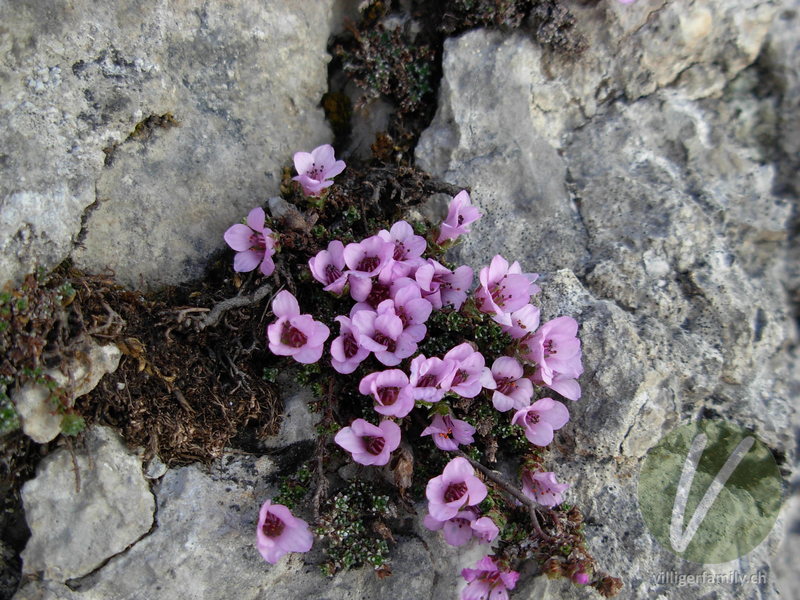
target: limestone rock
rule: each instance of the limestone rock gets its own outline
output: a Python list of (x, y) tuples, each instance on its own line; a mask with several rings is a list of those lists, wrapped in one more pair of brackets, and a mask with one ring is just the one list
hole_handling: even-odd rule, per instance
[(149, 531), (153, 523), (154, 499), (142, 474), (140, 460), (126, 449), (118, 435), (108, 428), (95, 427), (87, 434), (86, 451), (75, 451), (80, 479), (80, 490), (76, 490), (76, 478), (70, 453), (64, 448), (44, 458), (35, 478), (24, 485), (22, 495), (26, 518), (31, 531), (31, 537), (22, 555), (24, 574), (42, 574), (46, 580), (61, 582), (88, 574), (109, 558), (123, 551)]
[[(89, 340), (85, 344), (78, 357), (69, 361), (65, 368), (66, 374), (59, 368), (50, 369), (45, 372), (55, 380), (59, 387), (65, 389), (71, 406), (75, 399), (92, 391), (103, 376), (116, 370), (121, 356), (119, 348), (115, 344), (101, 345)], [(56, 438), (60, 434), (63, 415), (54, 411), (50, 397), (50, 392), (45, 386), (29, 383), (12, 396), (20, 419), (23, 432), (38, 443), (46, 443)]]
[(291, 382), (288, 378), (280, 377), (278, 382), (281, 386), (281, 395), (284, 401), (284, 409), (279, 431), (277, 435), (266, 438), (263, 445), (268, 448), (281, 448), (297, 442), (306, 441), (314, 441), (316, 437), (316, 425), (320, 419), (320, 415), (311, 411), (308, 404), (315, 399), (309, 388), (305, 388)]
[(76, 600), (80, 598), (80, 595), (74, 592), (67, 586), (63, 584), (50, 581), (33, 581), (24, 586), (13, 596), (13, 600)]
[(477, 31), (446, 42), (439, 105), (434, 122), (421, 136), (416, 155), (419, 166), (451, 182), (471, 187), (473, 199), (485, 216), (472, 226), (472, 234), (464, 238), (461, 255), (465, 261), (472, 262), (490, 253), (498, 253), (545, 271), (561, 268), (577, 268), (585, 258), (584, 239), (577, 211), (571, 206), (565, 183), (566, 165), (535, 125), (531, 101), (531, 82), (524, 66), (531, 62), (532, 43), (520, 35), (505, 37), (501, 34)]
[(330, 133), (318, 104), (326, 88), (326, 41), (329, 34), (332, 0), (309, 4), (279, 0), (255, 4), (243, 1), (199, 7), (181, 3), (155, 4), (134, 0), (107, 4), (82, 0), (66, 7), (35, 3), (0, 6), (0, 56), (0, 208), (0, 281), (18, 278), (39, 264), (49, 268), (66, 258), (76, 241), (74, 258), (79, 266), (94, 272), (110, 266), (126, 285), (174, 283), (200, 275), (210, 252), (223, 247), (223, 231), (277, 190), (282, 166), (290, 160), (291, 153), (329, 140)]
[[(700, 98), (719, 95), (726, 82), (755, 60), (778, 9), (775, 4), (767, 2), (704, 0), (687, 8), (684, 4), (672, 2), (638, 2), (632, 5), (608, 2), (569, 5), (576, 18), (576, 28), (587, 38), (588, 50), (576, 59), (546, 52), (523, 33), (508, 35), (478, 30), (445, 42), (445, 71), (438, 112), (429, 131), (422, 137), (418, 157), (427, 157), (431, 153), (429, 136), (435, 137), (440, 149), (450, 143), (464, 148), (462, 137), (474, 123), (462, 120), (448, 106), (453, 98), (458, 106), (489, 107), (481, 116), (490, 121), (501, 119), (508, 106), (502, 99), (513, 90), (529, 98), (527, 107), (517, 106), (509, 113), (509, 123), (520, 117), (519, 126), (524, 129), (527, 122), (551, 145), (560, 149), (563, 136), (595, 115), (611, 99), (621, 96), (634, 100), (674, 84), (681, 85), (689, 97)], [(485, 85), (486, 72), (504, 81), (503, 92)], [(512, 125), (494, 130), (492, 137), (501, 140), (517, 133)], [(473, 80), (462, 73), (470, 73), (477, 78)]]
[(409, 535), (402, 538), (393, 555), (393, 577), (381, 580), (368, 568), (344, 572), (330, 579), (322, 575), (315, 563), (322, 559), (319, 538), (309, 555), (293, 554), (284, 557), (275, 565), (266, 564), (256, 550), (254, 529), (261, 503), (276, 493), (276, 464), (266, 457), (228, 456), (219, 460), (209, 469), (194, 465), (169, 471), (155, 488), (158, 504), (158, 527), (126, 552), (114, 558), (99, 571), (71, 584), (79, 600), (99, 600), (105, 598), (140, 598), (143, 594), (150, 600), (181, 598), (225, 599), (235, 597), (250, 600), (262, 598), (317, 598), (324, 600), (343, 598), (377, 598), (387, 594), (400, 600), (419, 600), (452, 597), (460, 579), (458, 568), (474, 562), (480, 557), (475, 551), (463, 556), (453, 548), (448, 549), (437, 533), (425, 531), (420, 522), (413, 525)]
[[(636, 500), (637, 471), (642, 457), (662, 436), (684, 420), (711, 414), (753, 428), (760, 439), (795, 465), (797, 358), (785, 350), (796, 342), (790, 300), (782, 286), (792, 249), (788, 243), (792, 205), (775, 191), (785, 160), (769, 150), (780, 137), (785, 97), (760, 98), (758, 92), (773, 75), (761, 65), (751, 68), (777, 7), (764, 4), (739, 7), (741, 18), (714, 2), (696, 2), (689, 12), (671, 2), (656, 8), (643, 2), (625, 7), (611, 2), (579, 9), (579, 25), (592, 32), (588, 54), (570, 66), (544, 54), (522, 35), (474, 31), (445, 43), (444, 70), (437, 115), (417, 147), (418, 164), (454, 184), (472, 186), (473, 200), (486, 214), (453, 257), (479, 269), (497, 253), (521, 262), (524, 270), (540, 272), (542, 319), (572, 314), (580, 323), (584, 353), (583, 398), (569, 406), (573, 420), (562, 430), (552, 466), (573, 483), (569, 499), (591, 515), (590, 546), (602, 568), (625, 577), (627, 598), (694, 598), (713, 593), (718, 599), (778, 597), (770, 564), (787, 524), (781, 520), (760, 547), (735, 564), (692, 567), (660, 548), (643, 524)], [(680, 589), (658, 581), (660, 572), (695, 573), (705, 569), (713, 572), (764, 573), (763, 585), (697, 585)], [(794, 36), (775, 37), (772, 70), (791, 61), (785, 49)], [(545, 592), (549, 597), (578, 598), (589, 593), (552, 581)], [(708, 44), (720, 34), (733, 54), (711, 65), (720, 48)]]

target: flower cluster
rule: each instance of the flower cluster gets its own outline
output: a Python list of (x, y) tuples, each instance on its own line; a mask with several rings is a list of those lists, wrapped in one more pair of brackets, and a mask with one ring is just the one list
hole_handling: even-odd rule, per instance
[[(545, 387), (571, 402), (579, 399), (582, 391), (577, 381), (583, 370), (577, 320), (564, 316), (540, 324), (540, 310), (532, 301), (539, 292), (538, 276), (497, 254), (476, 276), (469, 266), (448, 267), (441, 258), (442, 250), (458, 240), (481, 215), (464, 190), (452, 199), (446, 219), (426, 239), (403, 219), (359, 241), (334, 240), (307, 261), (311, 275), (325, 292), (335, 295), (344, 312), (326, 321), (338, 325), (338, 334), (327, 344), (330, 328), (310, 314), (302, 314), (298, 300), (287, 290), (280, 291), (271, 302), (275, 320), (266, 328), (270, 351), (307, 365), (322, 360), (342, 376), (359, 372), (356, 383), (365, 403), (363, 416), (338, 429), (333, 441), (361, 465), (387, 466), (412, 426), (411, 411), (426, 425), (418, 436), (430, 437), (437, 450), (459, 453), (425, 486), (429, 509), (423, 523), (430, 530), (441, 531), (447, 543), (458, 547), (473, 541), (490, 545), (501, 533), (497, 522), (478, 507), (488, 496), (487, 484), (460, 448), (475, 443), (476, 427), (462, 407), (473, 402), (485, 403), (511, 426), (519, 426), (530, 444), (541, 448), (553, 442), (554, 433), (570, 421), (566, 404), (539, 392)], [(429, 319), (436, 312), (460, 313), (504, 331), (512, 342), (497, 356), (469, 338), (429, 357), (419, 349), (428, 335)], [(264, 226), (264, 212), (254, 208), (245, 225), (235, 225), (226, 232), (226, 240), (237, 252), (235, 270), (250, 270), (260, 263), (262, 274), (271, 272), (276, 236)], [(308, 550), (306, 530), (283, 506), (266, 503), (259, 524), (259, 550), (271, 563), (284, 552)], [(505, 598), (519, 577), (504, 558), (487, 555), (473, 568), (462, 571), (467, 583), (461, 598)], [(329, 146), (294, 155), (298, 181), (307, 195), (320, 195), (344, 168)], [(557, 507), (568, 485), (557, 482), (555, 474), (527, 461), (520, 473), (520, 491), (537, 506)]]

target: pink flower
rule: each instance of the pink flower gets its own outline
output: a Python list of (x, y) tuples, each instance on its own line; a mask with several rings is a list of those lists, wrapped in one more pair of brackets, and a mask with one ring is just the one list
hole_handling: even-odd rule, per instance
[(526, 357), (535, 363), (537, 367), (533, 376), (535, 383), (551, 388), (570, 400), (578, 400), (582, 393), (576, 379), (583, 371), (580, 340), (576, 337), (578, 326), (577, 321), (570, 317), (559, 317), (546, 323), (531, 337), (523, 343), (527, 348)]
[(533, 385), (531, 381), (523, 376), (523, 368), (515, 358), (503, 356), (496, 359), (491, 367), (491, 371), (495, 384), (492, 400), (494, 408), (499, 411), (504, 412), (513, 408), (519, 410), (529, 405), (533, 392)]
[(410, 335), (404, 332), (402, 321), (394, 312), (393, 301), (389, 299), (380, 304), (377, 312), (366, 310), (357, 311), (352, 316), (352, 325), (360, 331), (359, 344), (374, 353), (378, 361), (387, 366), (397, 366), (403, 359), (412, 355), (417, 349), (417, 344)]
[(533, 282), (538, 278), (538, 274), (522, 274), (520, 265), (516, 261), (509, 266), (508, 262), (500, 255), (496, 255), (488, 267), (482, 268), (479, 274), (480, 286), (476, 289), (475, 294), (479, 310), (492, 315), (493, 319), (502, 325), (512, 326), (511, 314), (528, 304), (531, 296), (541, 290)]
[(460, 511), (450, 519), (441, 522), (430, 515), (425, 516), (423, 522), (426, 528), (432, 531), (437, 531), (442, 530), (446, 542), (454, 547), (462, 546), (470, 542), (473, 537), (472, 523), (476, 520), (476, 514), (473, 510)]
[(424, 261), (421, 257), (427, 248), (427, 244), (424, 238), (414, 234), (413, 229), (406, 221), (401, 220), (393, 224), (390, 231), (382, 230), (376, 234), (384, 240), (394, 244), (393, 261), (390, 267), (393, 278), (411, 275)]
[(473, 435), (476, 431), (474, 427), (465, 421), (453, 418), (449, 416), (436, 415), (433, 419), (432, 423), (421, 433), (421, 436), (431, 435), (434, 442), (437, 447), (442, 450), (449, 451), (456, 450), (460, 444), (467, 445), (473, 443), (474, 439)]
[(370, 308), (374, 310), (383, 301), (391, 297), (391, 289), (393, 284), (390, 282), (383, 282), (380, 277), (376, 280), (371, 277), (363, 277), (354, 275), (349, 277), (351, 298), (358, 302), (351, 311), (351, 317), (355, 311)]
[(562, 316), (547, 322), (526, 342), (529, 351), (527, 355), (530, 359), (543, 369), (542, 380), (548, 385), (552, 377), (551, 372), (557, 372), (572, 377), (577, 377), (582, 373), (581, 354), (581, 344), (577, 336), (578, 324), (576, 320), (567, 316)]
[[(579, 571), (572, 576), (572, 581), (579, 585), (586, 585), (589, 583), (590, 579), (589, 575), (583, 571)], [(619, 0), (624, 3), (629, 3), (634, 0), (626, 2), (623, 0)]]
[(235, 224), (228, 228), (224, 234), (225, 241), (236, 253), (234, 260), (234, 271), (239, 272), (249, 272), (260, 266), (260, 271), (265, 275), (271, 275), (274, 271), (275, 266), (272, 257), (275, 253), (275, 242), (272, 231), (265, 226), (265, 213), (262, 208), (258, 207), (251, 210), (246, 220), (247, 225)]
[(402, 321), (405, 333), (411, 337), (415, 342), (419, 342), (425, 337), (427, 330), (425, 323), (433, 310), (431, 303), (422, 297), (419, 287), (411, 279), (403, 279), (409, 283), (394, 289), (392, 293), (394, 312)]
[(410, 389), (412, 396), (415, 400), (422, 400), (428, 402), (439, 402), (448, 390), (457, 365), (454, 361), (444, 361), (436, 357), (427, 358), (421, 354), (411, 360), (410, 369)]
[(503, 569), (489, 556), (485, 556), (476, 564), (475, 569), (466, 568), (462, 570), (462, 575), (469, 584), (461, 591), (461, 600), (508, 600), (507, 590), (514, 588), (519, 577), (519, 572)]
[(492, 519), (488, 517), (481, 517), (472, 522), (471, 526), (474, 536), (484, 543), (491, 543), (499, 534), (499, 529)]
[(404, 372), (398, 369), (392, 369), (366, 375), (359, 384), (359, 392), (365, 395), (371, 395), (375, 401), (375, 409), (379, 414), (401, 418), (407, 416), (414, 407), (414, 400), (411, 396), (408, 377)]
[(423, 297), (429, 301), (437, 310), (447, 305), (451, 306), (456, 310), (460, 309), (467, 297), (467, 291), (472, 286), (473, 272), (471, 268), (465, 265), (458, 267), (455, 271), (451, 271), (433, 259), (429, 259), (426, 263), (417, 268), (415, 275), (416, 281), (422, 292)]
[(536, 369), (533, 376), (535, 382), (539, 385), (544, 385), (557, 392), (567, 399), (574, 401), (578, 400), (581, 396), (581, 388), (576, 379), (564, 374), (555, 372), (550, 374), (545, 373), (547, 372), (542, 367)]
[(428, 509), (430, 515), (435, 519), (442, 521), (448, 520), (454, 516), (465, 506), (473, 506), (478, 504), (487, 496), (487, 488), (479, 478), (475, 476), (473, 468), (465, 458), (456, 457), (445, 466), (442, 475), (432, 478), (428, 483), (426, 489), (426, 496), (429, 502)]
[(559, 504), (563, 501), (562, 494), (565, 490), (569, 488), (569, 484), (564, 484), (558, 483), (554, 472), (540, 472), (534, 473), (525, 469), (522, 475), (523, 486), (522, 490), (524, 494), (536, 502), (544, 506), (551, 507)]
[(474, 398), (485, 385), (490, 388), (494, 388), (494, 380), (489, 369), (485, 365), (485, 360), (482, 354), (474, 349), (469, 343), (465, 342), (449, 350), (444, 357), (444, 361), (451, 360), (457, 364), (453, 378), (450, 383), (450, 390), (465, 398)]
[(267, 332), (269, 343), (269, 348), (275, 355), (291, 356), (298, 362), (305, 364), (313, 363), (320, 359), (323, 349), (323, 345), (329, 336), (330, 332), (327, 326), (314, 320), (311, 315), (305, 314), (301, 315), (296, 298), (289, 291), (283, 290), (275, 296), (272, 305), (272, 310), (278, 320), (267, 327)]
[(273, 504), (268, 499), (260, 509), (256, 533), (257, 541), (257, 549), (266, 561), (274, 564), (285, 554), (292, 552), (306, 552), (311, 549), (313, 542), (313, 537), (308, 525), (304, 520), (294, 517), (285, 505)]
[(346, 246), (343, 253), (345, 263), (349, 269), (348, 274), (363, 278), (377, 276), (392, 259), (394, 251), (394, 244), (376, 235), (367, 238), (357, 243), (351, 243)]
[(347, 281), (347, 277), (344, 273), (345, 268), (344, 253), (344, 246), (342, 242), (338, 240), (333, 240), (328, 244), (328, 248), (317, 253), (317, 255), (309, 260), (309, 266), (313, 276), (316, 280), (325, 285), (324, 290), (332, 292), (338, 295), (341, 294)]
[(347, 374), (352, 373), (365, 358), (370, 354), (370, 350), (360, 345), (360, 333), (358, 329), (353, 326), (349, 318), (342, 316), (337, 316), (335, 320), (340, 324), (340, 335), (332, 341), (330, 350), (332, 359), (331, 364), (336, 371), (343, 374)]
[(440, 521), (427, 514), (422, 522), (426, 528), (432, 531), (442, 530), (446, 542), (454, 547), (462, 546), (468, 543), (475, 537), (481, 542), (490, 543), (499, 533), (499, 529), (489, 517), (478, 517), (473, 508), (458, 512), (454, 517), (444, 521)]
[(510, 314), (511, 321), (511, 325), (502, 325), (501, 329), (511, 337), (517, 340), (521, 340), (526, 339), (532, 335), (539, 326), (540, 320), (540, 309), (530, 304), (524, 306)]
[(512, 419), (512, 423), (520, 425), (525, 429), (526, 438), (533, 444), (540, 446), (547, 446), (553, 439), (553, 432), (564, 426), (569, 420), (569, 414), (567, 408), (562, 403), (549, 398), (542, 398), (531, 405), (516, 412)]
[(334, 150), (331, 145), (327, 144), (315, 148), (311, 153), (303, 152), (296, 152), (293, 157), (295, 169), (299, 174), (291, 179), (299, 182), (305, 194), (311, 196), (318, 196), (322, 191), (333, 183), (330, 179), (341, 173), (346, 166), (343, 161), (335, 159)]
[(441, 244), (446, 241), (455, 239), (462, 235), (471, 231), (468, 226), (482, 216), (478, 209), (471, 204), (469, 195), (464, 189), (451, 200), (446, 219), (442, 222), (436, 244)]
[(389, 462), (391, 452), (399, 446), (401, 439), (400, 427), (395, 423), (389, 420), (384, 420), (377, 426), (371, 424), (363, 419), (355, 419), (350, 426), (342, 429), (335, 435), (334, 440), (337, 444), (352, 454), (353, 460), (359, 464), (380, 466), (385, 465)]

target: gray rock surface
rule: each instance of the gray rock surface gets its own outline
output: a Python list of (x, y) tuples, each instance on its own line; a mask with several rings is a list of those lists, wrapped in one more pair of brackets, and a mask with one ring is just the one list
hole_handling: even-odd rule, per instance
[[(277, 0), (264, 3), (155, 4), (138, 0), (110, 3), (82, 0), (66, 6), (37, 2), (0, 4), (0, 148), (0, 281), (15, 279), (39, 265), (51, 267), (65, 258), (75, 246), (74, 258), (79, 266), (95, 272), (109, 266), (126, 285), (175, 283), (200, 275), (210, 252), (223, 247), (222, 232), (278, 188), (280, 170), (294, 150), (309, 149), (331, 137), (318, 103), (326, 88), (331, 0), (307, 4)], [(173, 116), (177, 126), (146, 126), (150, 117)]]
[(310, 389), (302, 387), (293, 382), (287, 377), (280, 377), (277, 383), (281, 386), (284, 405), (280, 429), (276, 435), (267, 437), (264, 441), (265, 448), (281, 448), (297, 442), (306, 441), (314, 441), (316, 437), (316, 426), (320, 418), (319, 413), (312, 412), (308, 404), (314, 400), (314, 396)]
[[(571, 62), (537, 48), (524, 34), (473, 31), (446, 43), (438, 112), (416, 150), (419, 165), (455, 184), (470, 186), (485, 215), (454, 257), (478, 268), (498, 252), (543, 275), (540, 301), (545, 319), (568, 313), (580, 321), (584, 352), (583, 399), (570, 405), (573, 421), (559, 432), (550, 467), (572, 485), (567, 496), (588, 515), (587, 538), (600, 567), (625, 579), (622, 599), (792, 599), (800, 588), (794, 556), (800, 538), (796, 502), (787, 504), (771, 534), (751, 554), (722, 565), (695, 565), (674, 557), (648, 533), (637, 504), (637, 477), (643, 458), (656, 441), (678, 424), (701, 415), (718, 416), (750, 428), (782, 458), (781, 468), (796, 490), (799, 379), (796, 323), (800, 252), (792, 235), (799, 160), (795, 131), (800, 122), (797, 0), (778, 2), (696, 0), (692, 4), (641, 0), (629, 6), (611, 1), (570, 4), (591, 47), (583, 57)], [(87, 151), (65, 171), (76, 205), (101, 200), (86, 218), (85, 249), (75, 254), (84, 265), (108, 246), (131, 254), (121, 230), (138, 228), (136, 218), (165, 221), (171, 213), (188, 215), (181, 229), (160, 222), (157, 242), (180, 230), (188, 235), (172, 249), (204, 235), (194, 252), (208, 251), (209, 227), (218, 226), (217, 236), (259, 199), (274, 193), (275, 183), (248, 178), (258, 169), (275, 175), (293, 147), (281, 135), (291, 123), (302, 129), (297, 136), (320, 134), (314, 94), (304, 96), (296, 115), (279, 123), (275, 141), (249, 129), (254, 98), (238, 98), (242, 86), (256, 94), (263, 83), (222, 80), (211, 83), (184, 65), (230, 65), (235, 74), (245, 53), (266, 61), (265, 51), (292, 48), (298, 29), (308, 34), (318, 70), (324, 70), (324, 38), (314, 38), (318, 14), (292, 26), (269, 23), (287, 36), (272, 43), (223, 36), (218, 11), (246, 10), (236, 3), (197, 14), (197, 23), (172, 30), (151, 19), (153, 30), (179, 49), (161, 62), (128, 46), (99, 60), (95, 47), (79, 73), (99, 73), (98, 97), (110, 105), (115, 82), (123, 80), (134, 107), (130, 81), (162, 101), (147, 105), (137, 117), (109, 107), (109, 123), (86, 127), (81, 149), (96, 131), (114, 130), (120, 143), (142, 118), (171, 111), (182, 125), (120, 144), (109, 167), (101, 167), (102, 157)], [(410, 518), (408, 533), (393, 550), (393, 577), (379, 581), (368, 568), (324, 579), (315, 566), (323, 559), (318, 545), (307, 555), (293, 555), (272, 566), (264, 563), (253, 546), (258, 506), (277, 491), (277, 467), (271, 458), (234, 455), (211, 465), (170, 469), (153, 485), (158, 507), (155, 528), (128, 548), (103, 552), (107, 564), (62, 586), (63, 575), (27, 584), (15, 597), (75, 600), (203, 598), (455, 598), (462, 583), (458, 572), (481, 556), (475, 548), (460, 552)], [(516, 598), (597, 598), (594, 592), (560, 581), (524, 577)], [(306, 411), (302, 394), (286, 400), (290, 417), (271, 445), (277, 448), (309, 438), (314, 416)], [(140, 257), (175, 280), (197, 271), (185, 253), (145, 249)], [(234, 169), (224, 187), (229, 215), (199, 205), (188, 213), (182, 208), (193, 196), (212, 197), (224, 167)], [(755, 582), (676, 585), (659, 578), (666, 574), (755, 576)], [(71, 72), (31, 69), (30, 96), (62, 85)], [(129, 284), (149, 272), (133, 257), (123, 258)], [(176, 204), (149, 208), (160, 186), (176, 197)], [(23, 248), (38, 232), (23, 228), (8, 248)], [(89, 169), (98, 188), (82, 191), (80, 169)], [(67, 196), (66, 188), (38, 187), (39, 197)], [(275, 142), (256, 159), (240, 149)], [(37, 17), (45, 30), (70, 14)], [(232, 140), (242, 137), (220, 154), (209, 148)], [(10, 195), (6, 206), (21, 206), (26, 198)], [(66, 461), (60, 476), (71, 482), (71, 463)], [(9, 56), (32, 57), (19, 45)], [(59, 32), (39, 36), (52, 46)], [(288, 8), (276, 3), (269, 8), (284, 15)], [(121, 198), (133, 199), (127, 209), (116, 203)], [(175, 264), (158, 263), (166, 252)], [(158, 176), (141, 182), (145, 170)], [(162, 90), (153, 80), (172, 82)]]
[(140, 460), (126, 449), (118, 435), (108, 428), (96, 427), (87, 432), (85, 451), (76, 451), (74, 459), (77, 466), (78, 481), (70, 452), (63, 448), (46, 457), (40, 465), (36, 477), (23, 485), (22, 496), (26, 518), (32, 535), (22, 555), (24, 575), (42, 575), (48, 581), (61, 582), (86, 575), (145, 535), (153, 525), (154, 499), (142, 474)]
[[(560, 432), (563, 454), (555, 453), (552, 466), (574, 485), (569, 496), (591, 516), (590, 545), (603, 568), (625, 577), (625, 598), (775, 598), (779, 592), (769, 563), (792, 519), (786, 514), (759, 548), (737, 562), (711, 566), (686, 563), (661, 548), (645, 529), (635, 497), (640, 460), (659, 438), (678, 424), (701, 415), (716, 415), (754, 429), (758, 437), (786, 459), (787, 472), (796, 467), (798, 366), (791, 278), (794, 247), (789, 241), (793, 208), (782, 176), (791, 153), (773, 151), (778, 144), (792, 143), (779, 123), (792, 123), (798, 114), (788, 91), (796, 80), (796, 20), (789, 7), (695, 2), (690, 9), (672, 2), (656, 10), (640, 1), (632, 12), (613, 2), (583, 9), (578, 25), (590, 34), (591, 50), (568, 69), (518, 34), (471, 32), (446, 43), (439, 111), (417, 147), (418, 164), (453, 183), (472, 186), (474, 201), (487, 213), (455, 255), (475, 268), (487, 263), (496, 252), (521, 261), (525, 269), (545, 273), (541, 301), (544, 319), (569, 313), (580, 321), (584, 352), (583, 399), (571, 405), (573, 421)], [(764, 574), (766, 584), (699, 584), (681, 588), (658, 581), (661, 572)], [(550, 581), (542, 597), (589, 598), (590, 592)], [(774, 17), (775, 29), (757, 66), (745, 69), (756, 58)], [(722, 47), (732, 52), (719, 62)]]
[(425, 530), (418, 518), (396, 549), (393, 559), (393, 577), (381, 580), (369, 569), (352, 570), (328, 580), (315, 565), (321, 558), (318, 539), (315, 549), (307, 555), (294, 554), (284, 557), (275, 565), (266, 564), (255, 549), (255, 528), (261, 503), (275, 494), (276, 464), (267, 457), (228, 456), (213, 464), (210, 469), (194, 466), (170, 470), (156, 486), (158, 526), (148, 535), (93, 574), (70, 582), (70, 592), (49, 584), (31, 583), (19, 591), (14, 600), (65, 598), (69, 600), (166, 600), (176, 598), (191, 600), (286, 598), (311, 598), (320, 599), (397, 597), (421, 600), (451, 597), (458, 584), (458, 567), (475, 562), (481, 554), (474, 548), (459, 553), (446, 549), (439, 535)]
[[(59, 367), (45, 371), (66, 392), (70, 407), (75, 399), (92, 391), (103, 376), (116, 370), (121, 357), (120, 349), (115, 344), (100, 345), (89, 339), (80, 350), (80, 358), (71, 359), (64, 367), (65, 374)], [(30, 383), (11, 395), (20, 419), (23, 432), (38, 443), (46, 443), (56, 438), (60, 434), (63, 414), (55, 411), (50, 396), (50, 390), (44, 386)]]

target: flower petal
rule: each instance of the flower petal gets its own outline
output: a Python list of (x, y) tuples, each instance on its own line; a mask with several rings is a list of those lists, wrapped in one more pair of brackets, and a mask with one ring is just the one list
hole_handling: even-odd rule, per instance
[(336, 160), (330, 168), (326, 169), (324, 175), (326, 179), (330, 179), (340, 174), (344, 170), (346, 166), (345, 162), (341, 160)]
[(525, 432), (526, 438), (533, 444), (544, 447), (548, 445), (553, 439), (553, 429), (551, 425), (544, 421), (542, 421), (532, 427), (526, 427)]
[(246, 220), (248, 226), (252, 229), (257, 232), (261, 232), (264, 230), (265, 220), (265, 213), (262, 207), (256, 207), (250, 211)]
[(312, 364), (316, 362), (321, 358), (323, 350), (323, 345), (312, 347), (306, 346), (299, 351), (292, 355), (295, 360), (303, 364)]
[(223, 236), (225, 241), (233, 250), (241, 252), (249, 250), (252, 247), (251, 238), (253, 234), (253, 230), (248, 226), (241, 224), (234, 224), (226, 230)]
[(569, 420), (569, 412), (566, 406), (562, 403), (557, 401), (553, 401), (553, 405), (549, 410), (540, 412), (541, 422), (546, 422), (550, 424), (554, 430), (557, 430), (564, 426)]
[(315, 163), (316, 163), (317, 167), (322, 167), (325, 171), (333, 165), (335, 161), (335, 152), (333, 147), (329, 144), (325, 144), (315, 148), (311, 154)]
[(288, 290), (283, 290), (274, 297), (272, 304), (272, 310), (274, 315), (279, 318), (285, 317), (289, 318), (300, 315), (299, 305), (295, 297)]
[(294, 154), (293, 159), (294, 165), (296, 170), (298, 174), (302, 174), (306, 172), (310, 169), (312, 164), (315, 160), (311, 153), (303, 152), (302, 151)]
[(263, 251), (249, 250), (237, 252), (234, 258), (234, 271), (239, 272), (248, 272), (254, 270), (261, 262), (264, 256)]

